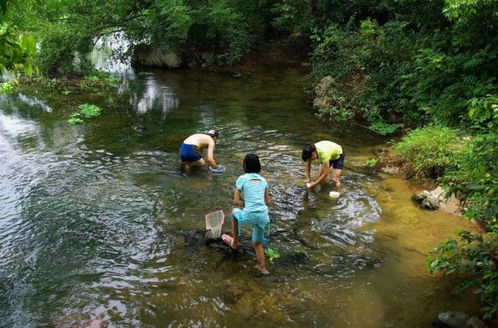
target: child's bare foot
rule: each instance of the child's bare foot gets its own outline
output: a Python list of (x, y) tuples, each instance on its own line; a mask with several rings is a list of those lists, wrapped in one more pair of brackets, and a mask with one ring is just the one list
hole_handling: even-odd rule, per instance
[(222, 240), (233, 249), (237, 249), (239, 245), (238, 242), (235, 242), (234, 238), (226, 234), (223, 234), (222, 236)]
[(266, 275), (270, 273), (269, 272), (266, 267), (265, 265), (261, 266), (260, 264), (256, 264), (254, 267), (259, 270), (262, 274)]

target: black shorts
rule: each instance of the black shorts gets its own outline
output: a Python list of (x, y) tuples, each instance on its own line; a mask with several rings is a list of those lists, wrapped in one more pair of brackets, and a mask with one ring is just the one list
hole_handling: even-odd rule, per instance
[(339, 158), (338, 159), (329, 161), (329, 165), (333, 167), (335, 169), (343, 169), (344, 165), (345, 152), (343, 151)]

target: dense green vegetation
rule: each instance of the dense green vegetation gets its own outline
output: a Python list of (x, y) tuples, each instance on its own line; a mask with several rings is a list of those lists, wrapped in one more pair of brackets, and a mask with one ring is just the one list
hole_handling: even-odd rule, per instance
[[(476, 275), (486, 307), (482, 309), (488, 317), (496, 315), (498, 287), (495, 276), (489, 277), (489, 269), (496, 268), (498, 196), (498, 82), (498, 0), (353, 0), (349, 1), (327, 0), (250, 0), (246, 1), (224, 0), (123, 0), (116, 2), (84, 0), (1, 0), (0, 5), (0, 70), (11, 70), (18, 74), (66, 74), (81, 72), (94, 77), (87, 55), (99, 39), (119, 30), (131, 41), (130, 53), (142, 47), (167, 47), (180, 55), (184, 65), (195, 64), (206, 66), (234, 64), (255, 51), (277, 41), (292, 51), (310, 55), (313, 79), (317, 84), (323, 77), (331, 76), (335, 85), (328, 92), (330, 106), (321, 110), (320, 117), (338, 120), (360, 120), (382, 134), (392, 134), (402, 125), (418, 129), (409, 133), (395, 149), (396, 157), (420, 179), (431, 179), (445, 186), (465, 204), (467, 218), (481, 222), (489, 233), (489, 238), (463, 232), (461, 244), (453, 240), (440, 245), (428, 262), (431, 272), (457, 273), (464, 270)], [(91, 88), (102, 79), (88, 77), (81, 86)], [(3, 84), (0, 92), (12, 92), (12, 84)], [(81, 119), (80, 115), (71, 118), (76, 125)], [(45, 78), (48, 86), (59, 83)], [(483, 258), (488, 258), (485, 270), (482, 266)]]
[(496, 250), (496, 245), (498, 241), (498, 235), (492, 232), (484, 237), (479, 234), (473, 234), (466, 231), (462, 231), (458, 233), (461, 241), (458, 241), (453, 238), (449, 238), (434, 249), (426, 261), (428, 267), (431, 273), (436, 273), (441, 272), (447, 275), (458, 273), (465, 279), (455, 288), (455, 293), (459, 294), (468, 288), (473, 287), (473, 294), (481, 294), (481, 299), (485, 306), (481, 309), (484, 313), (484, 318), (489, 319), (498, 314), (498, 272), (496, 269), (496, 262), (498, 259), (498, 253)]
[(28, 33), (17, 31), (15, 27), (9, 25), (4, 23), (0, 23), (0, 71), (3, 71), (7, 70), (16, 73), (23, 73), (30, 76), (38, 71), (35, 64), (36, 42), (32, 35)]
[[(216, 1), (152, 0), (146, 1), (124, 0), (112, 2), (90, 0), (56, 1), (15, 0), (9, 3), (4, 18), (12, 28), (16, 27), (34, 34), (39, 42), (41, 50), (38, 54), (37, 63), (44, 73), (70, 73), (76, 70), (85, 70), (90, 68), (87, 56), (98, 39), (119, 31), (123, 32), (132, 43), (131, 52), (144, 46), (159, 47), (167, 47), (179, 53), (186, 64), (194, 61), (200, 64), (213, 65), (232, 64), (253, 49), (262, 39), (270, 25), (268, 10), (272, 5), (269, 1), (250, 1), (220, 0)], [(78, 65), (73, 64), (78, 57)]]
[(427, 179), (436, 179), (443, 176), (446, 171), (458, 165), (457, 159), (461, 157), (466, 148), (467, 143), (464, 138), (460, 138), (457, 131), (444, 126), (432, 125), (412, 131), (402, 138), (402, 140), (395, 147), (395, 157), (407, 166), (405, 168), (409, 176), (414, 176), (420, 180)]

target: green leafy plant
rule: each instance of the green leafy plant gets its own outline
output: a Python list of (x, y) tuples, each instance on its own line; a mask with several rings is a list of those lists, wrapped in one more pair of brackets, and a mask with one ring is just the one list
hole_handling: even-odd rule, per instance
[(365, 163), (366, 166), (369, 167), (373, 167), (379, 163), (380, 161), (380, 159), (374, 158), (370, 158), (372, 159), (368, 159)]
[(75, 125), (80, 124), (84, 122), (81, 118), (81, 114), (78, 113), (73, 113), (68, 121), (70, 124)]
[(397, 124), (391, 124), (383, 122), (373, 122), (369, 127), (369, 128), (379, 133), (380, 134), (385, 136), (390, 135), (394, 133), (399, 129), (399, 125)]
[(54, 90), (58, 88), (59, 84), (59, 83), (58, 79), (54, 78), (50, 78), (40, 77), (40, 78), (36, 80), (39, 81), (41, 86), (49, 90)]
[(337, 106), (327, 106), (327, 107), (320, 109), (319, 113), (316, 115), (321, 118), (326, 118), (336, 122), (343, 122), (351, 119), (354, 115), (354, 113), (344, 108)]
[(467, 143), (459, 138), (456, 130), (441, 126), (434, 125), (412, 131), (402, 138), (402, 139), (395, 147), (395, 151), (394, 155), (400, 160), (412, 168), (416, 177), (421, 179), (426, 178), (437, 178), (443, 175), (446, 169), (454, 165), (458, 156), (464, 152)]
[(374, 36), (378, 27), (378, 23), (376, 21), (369, 18), (370, 19), (365, 20), (360, 23), (360, 27), (359, 29), (362, 35), (367, 36)]
[(271, 262), (276, 259), (280, 257), (280, 255), (278, 251), (274, 249), (270, 248), (266, 248), (265, 251), (265, 253), (269, 260)]
[(102, 79), (98, 76), (94, 75), (87, 75), (82, 79), (89, 81), (99, 81)]
[(102, 109), (99, 107), (95, 105), (89, 104), (81, 104), (79, 107), (80, 110), (82, 115), (86, 118), (94, 118), (100, 116), (102, 112)]
[(117, 83), (121, 81), (121, 79), (114, 77), (109, 77), (105, 78), (105, 81), (109, 83)]
[(475, 123), (475, 129), (480, 133), (470, 138), (466, 138), (470, 144), (463, 153), (455, 159), (455, 165), (439, 180), (448, 186), (450, 192), (456, 195), (466, 206), (465, 216), (471, 220), (478, 221), (491, 230), (498, 230), (498, 151), (498, 97), (492, 95), (488, 95), (481, 99), (474, 98), (469, 101), (469, 115)]
[(0, 83), (0, 94), (7, 94), (15, 92), (15, 88), (18, 84), (17, 80), (13, 80), (15, 81), (9, 81), (2, 83)]
[(6, 22), (2, 22), (0, 25), (0, 72), (7, 70), (17, 74), (23, 74), (29, 76), (39, 72), (35, 62), (35, 57), (37, 50), (36, 45), (36, 41), (32, 35), (28, 33), (21, 33), (14, 27)]
[(462, 231), (458, 233), (460, 241), (450, 238), (437, 246), (426, 259), (426, 266), (431, 274), (442, 273), (445, 275), (458, 275), (464, 279), (456, 288), (454, 292), (459, 294), (468, 288), (474, 287), (473, 294), (481, 294), (481, 300), (485, 306), (481, 308), (485, 319), (490, 319), (496, 316), (498, 312), (498, 234), (491, 232), (486, 238), (479, 234), (474, 234), (467, 231)]

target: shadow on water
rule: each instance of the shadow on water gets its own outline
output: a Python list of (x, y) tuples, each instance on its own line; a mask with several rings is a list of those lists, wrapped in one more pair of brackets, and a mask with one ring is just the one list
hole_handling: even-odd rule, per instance
[[(330, 129), (320, 123), (306, 106), (306, 96), (302, 90), (303, 71), (300, 67), (270, 68), (266, 66), (243, 78), (195, 72), (155, 72), (145, 77), (129, 73), (116, 90), (104, 95), (61, 96), (49, 102), (41, 95), (13, 95), (0, 97), (0, 204), (3, 209), (0, 222), (0, 320), (9, 327), (97, 325), (131, 326), (208, 327), (214, 326), (291, 327), (425, 327), (439, 310), (465, 307), (448, 296), (451, 287), (426, 274), (423, 264), (425, 252), (463, 223), (444, 214), (418, 211), (409, 200), (410, 190), (398, 178), (380, 177), (363, 168), (372, 148), (385, 142), (358, 126), (340, 126)], [(269, 265), (271, 276), (262, 278), (252, 267), (256, 259), (249, 243), (250, 230), (243, 230), (244, 249), (235, 255), (219, 242), (205, 244), (203, 230), (203, 214), (216, 209), (230, 210), (235, 179), (242, 173), (242, 159), (247, 152), (258, 152), (271, 190), (272, 233), (270, 247), (277, 249), (282, 256)], [(330, 184), (310, 192), (304, 188), (301, 148), (308, 140), (331, 139), (343, 145), (347, 154), (341, 197), (336, 201), (329, 199)], [(178, 146), (189, 134), (217, 127), (221, 135), (215, 158), (228, 169), (224, 175), (215, 175), (203, 169), (184, 177), (179, 171)], [(71, 126), (65, 121), (80, 102), (92, 102), (104, 108), (103, 116), (79, 126)]]

